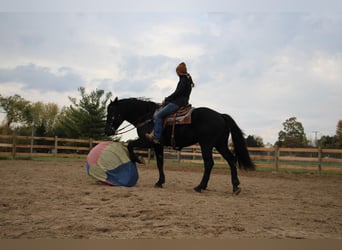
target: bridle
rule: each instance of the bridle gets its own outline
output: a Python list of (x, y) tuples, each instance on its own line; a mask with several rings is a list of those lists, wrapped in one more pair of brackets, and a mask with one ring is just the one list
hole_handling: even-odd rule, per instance
[[(130, 123), (123, 127), (115, 130), (115, 135), (121, 135), (129, 132), (135, 129), (135, 128), (139, 128), (144, 126), (154, 120), (152, 119), (151, 119), (144, 120), (146, 116), (147, 117), (151, 114), (155, 112), (155, 111), (151, 112), (150, 112), (138, 118), (136, 122), (134, 122), (138, 124), (134, 125), (131, 123)], [(111, 120), (112, 125), (114, 120), (114, 115)], [(140, 121), (142, 122), (139, 122)], [(125, 130), (126, 129), (128, 130)]]

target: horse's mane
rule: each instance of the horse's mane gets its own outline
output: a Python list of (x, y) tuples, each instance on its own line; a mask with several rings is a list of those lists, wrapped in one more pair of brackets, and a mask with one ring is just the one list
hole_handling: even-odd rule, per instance
[(132, 97), (130, 98), (120, 99), (119, 102), (120, 103), (131, 106), (131, 108), (133, 104), (135, 108), (141, 110), (141, 109), (149, 112), (152, 111), (156, 110), (161, 104), (156, 103), (152, 101), (151, 100), (150, 98), (140, 97)]
[(120, 100), (122, 100), (138, 101), (138, 102), (140, 101), (148, 103), (155, 105), (159, 105), (161, 104), (152, 101), (151, 98), (143, 97), (130, 97), (132, 98), (122, 99)]
[(151, 98), (143, 97), (131, 97), (133, 98), (129, 98), (127, 99), (142, 101), (147, 102), (151, 102)]

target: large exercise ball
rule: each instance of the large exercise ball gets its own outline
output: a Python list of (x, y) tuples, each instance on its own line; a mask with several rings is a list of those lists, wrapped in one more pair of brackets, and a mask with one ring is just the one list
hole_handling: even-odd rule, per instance
[(131, 161), (130, 161), (127, 148), (121, 143), (108, 141), (109, 142), (102, 142), (97, 145), (93, 148), (91, 150), (87, 156), (87, 160), (86, 164), (87, 170), (88, 175), (93, 177), (99, 181), (110, 185), (117, 186), (126, 186), (130, 187), (136, 185), (138, 178), (138, 173), (136, 165)]

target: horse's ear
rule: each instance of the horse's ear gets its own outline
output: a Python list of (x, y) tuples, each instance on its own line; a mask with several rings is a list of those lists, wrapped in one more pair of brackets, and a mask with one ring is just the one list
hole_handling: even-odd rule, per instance
[(118, 102), (118, 97), (116, 97), (114, 101), (115, 102), (113, 103)]

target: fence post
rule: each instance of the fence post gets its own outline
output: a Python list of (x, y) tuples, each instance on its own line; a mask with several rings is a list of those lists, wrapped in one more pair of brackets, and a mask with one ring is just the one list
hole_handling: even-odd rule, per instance
[(16, 135), (14, 132), (12, 135), (12, 159), (15, 159), (16, 157)]
[(278, 172), (279, 168), (279, 148), (277, 145), (275, 146), (274, 157), (275, 171)]
[(151, 150), (152, 149), (148, 148), (148, 165), (150, 163), (151, 157)]
[(55, 136), (54, 145), (54, 156), (57, 157), (58, 151), (58, 138), (59, 137)]
[(89, 140), (89, 152), (93, 147), (93, 140), (91, 137)]
[(31, 139), (30, 143), (31, 141), (30, 146), (30, 155), (32, 158), (33, 150), (34, 141), (33, 134), (33, 130), (31, 135)]
[(318, 147), (318, 173), (321, 174), (322, 168), (321, 163), (322, 165), (322, 148), (320, 147)]

